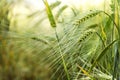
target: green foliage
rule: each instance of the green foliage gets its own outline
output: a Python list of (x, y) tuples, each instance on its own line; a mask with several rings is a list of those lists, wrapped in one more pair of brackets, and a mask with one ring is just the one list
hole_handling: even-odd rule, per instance
[(106, 52), (117, 40), (114, 40), (114, 41), (110, 43), (107, 47), (106, 46), (104, 50), (103, 48), (103, 50), (100, 54), (95, 60), (93, 63), (93, 64), (91, 68), (92, 70), (94, 66), (95, 66), (97, 62), (99, 62), (100, 59), (104, 56)]
[[(8, 1), (2, 0), (0, 2), (0, 3), (0, 80), (9, 80), (7, 79), (16, 80), (86, 80), (113, 80), (117, 79), (119, 80), (119, 78), (120, 72), (119, 74), (120, 66), (119, 67), (120, 59), (119, 57), (120, 53), (120, 39), (119, 21), (120, 17), (118, 17), (119, 15), (114, 3), (111, 4), (112, 8), (111, 10), (112, 12), (111, 14), (104, 11), (98, 10), (93, 10), (85, 12), (82, 12), (79, 14), (75, 12), (79, 12), (79, 11), (73, 8), (72, 10), (73, 10), (75, 16), (69, 15), (71, 16), (63, 16), (63, 11), (64, 11), (71, 8), (70, 7), (65, 5), (59, 8), (55, 15), (53, 15), (53, 9), (58, 7), (59, 6), (61, 2), (59, 2), (59, 1), (49, 5), (47, 1), (48, 0), (43, 0), (47, 14), (41, 18), (37, 21), (30, 20), (40, 16), (41, 16), (43, 12), (45, 12), (44, 8), (42, 11), (38, 11), (29, 15), (28, 15), (27, 19), (33, 23), (26, 23), (32, 25), (31, 29), (31, 33), (25, 32), (27, 33), (18, 33), (9, 29), (11, 19), (8, 19), (8, 15), (10, 10), (8, 6), (13, 5), (6, 2)], [(46, 27), (45, 23), (43, 23), (45, 19), (49, 19), (51, 26), (56, 30), (52, 32), (56, 34), (46, 35), (48, 34), (42, 34), (36, 35), (38, 34), (33, 31), (38, 30), (40, 31), (38, 32), (42, 32), (39, 27)], [(57, 22), (58, 18), (62, 18), (64, 22), (58, 23)]]

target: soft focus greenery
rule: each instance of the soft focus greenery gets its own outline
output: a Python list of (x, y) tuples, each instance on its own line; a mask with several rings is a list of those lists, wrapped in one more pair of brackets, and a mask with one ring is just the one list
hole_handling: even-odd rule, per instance
[[(51, 4), (48, 3), (47, 0), (42, 0), (45, 5), (44, 9), (33, 12), (31, 11), (33, 10), (20, 0), (14, 1), (16, 0), (0, 0), (0, 80), (119, 80), (120, 78), (120, 24), (119, 26), (120, 20), (120, 0), (111, 0), (111, 4), (109, 6), (104, 5), (105, 10), (97, 9), (92, 8), (91, 10), (83, 11), (77, 8), (66, 5), (61, 6), (61, 2), (57, 1)], [(24, 10), (21, 14), (16, 12), (15, 15), (14, 10), (16, 5), (19, 10), (21, 8), (17, 5), (23, 5), (25, 10), (28, 10), (28, 14), (24, 13)], [(109, 10), (106, 11), (106, 7), (110, 7)]]

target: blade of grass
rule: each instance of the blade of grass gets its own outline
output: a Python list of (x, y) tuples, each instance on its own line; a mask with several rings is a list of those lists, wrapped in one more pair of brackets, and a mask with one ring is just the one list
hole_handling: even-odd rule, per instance
[[(118, 65), (119, 65), (119, 52), (118, 49), (117, 50), (115, 54), (115, 58), (114, 58), (114, 71), (113, 71), (113, 77), (112, 80), (114, 80), (115, 77), (117, 80), (119, 80), (119, 68), (118, 68)], [(118, 78), (118, 79), (117, 78)]]
[[(118, 41), (118, 43), (116, 43), (115, 48), (114, 56), (115, 54), (114, 59), (114, 65), (113, 76), (112, 80), (114, 80), (116, 78), (118, 80), (119, 80), (119, 73), (120, 75), (119, 70), (119, 66), (118, 68), (119, 62), (119, 53), (118, 49), (120, 45)], [(120, 31), (120, 29), (119, 24), (119, 12), (118, 9), (119, 11), (118, 7), (119, 8), (118, 4), (119, 6), (118, 1), (119, 0), (114, 0), (114, 20), (117, 26), (119, 31)], [(118, 36), (119, 38), (120, 40), (120, 32), (119, 33), (117, 36), (116, 32), (114, 38), (115, 36), (115, 40)]]
[(93, 68), (97, 63), (97, 61), (98, 63), (100, 59), (101, 61), (101, 58), (105, 55), (107, 50), (116, 42), (119, 40), (116, 40), (112, 41), (107, 47), (106, 46), (97, 58), (96, 58), (91, 67), (89, 71), (90, 73)]
[(115, 26), (116, 30), (117, 28), (118, 34), (120, 34), (120, 30), (118, 26), (114, 20), (111, 16), (112, 15), (110, 15), (107, 13), (103, 11), (102, 12), (109, 17)]
[(100, 39), (104, 47), (105, 47), (105, 45), (104, 41), (101, 36), (97, 31), (96, 33), (97, 35)]

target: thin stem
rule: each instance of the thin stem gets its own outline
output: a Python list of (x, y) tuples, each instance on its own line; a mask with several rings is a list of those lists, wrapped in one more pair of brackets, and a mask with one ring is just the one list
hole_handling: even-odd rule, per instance
[(64, 68), (65, 71), (67, 76), (67, 79), (70, 80), (70, 79), (67, 68), (63, 55), (61, 49), (62, 51), (61, 46), (59, 43), (59, 39), (56, 28), (55, 29), (55, 35), (57, 39), (59, 48), (60, 49), (60, 53), (62, 61)]
[(99, 37), (102, 42), (102, 43), (105, 48), (105, 44), (102, 38), (98, 32), (96, 32), (97, 36)]

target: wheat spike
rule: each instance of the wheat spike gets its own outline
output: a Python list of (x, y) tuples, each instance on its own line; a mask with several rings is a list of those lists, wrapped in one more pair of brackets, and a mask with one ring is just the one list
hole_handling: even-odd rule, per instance
[(86, 31), (85, 31), (81, 37), (80, 37), (78, 41), (81, 43), (81, 42), (85, 41), (88, 37), (94, 33), (95, 33), (95, 30), (91, 29), (90, 29)]
[(89, 19), (90, 19), (95, 16), (99, 14), (101, 11), (94, 11), (81, 18), (77, 20), (73, 23), (73, 25), (78, 26), (83, 22), (84, 22)]

